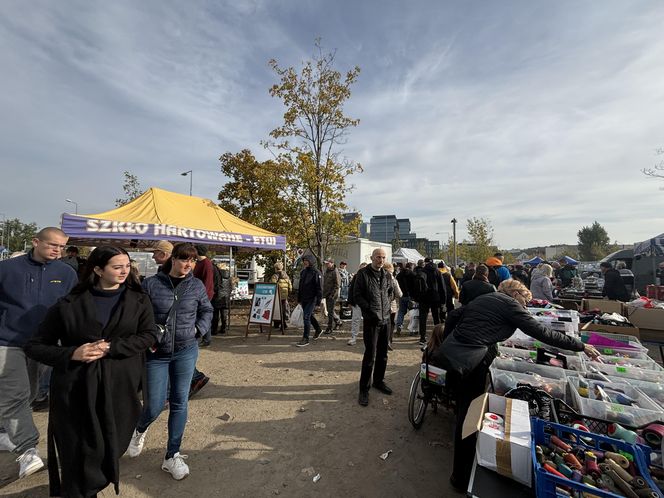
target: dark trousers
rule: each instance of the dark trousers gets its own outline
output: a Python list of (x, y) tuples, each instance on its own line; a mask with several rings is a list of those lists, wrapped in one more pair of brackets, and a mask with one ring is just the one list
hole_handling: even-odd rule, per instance
[(427, 322), (429, 312), (430, 310), (433, 318), (434, 325), (440, 324), (440, 303), (433, 302), (435, 303), (419, 303), (419, 325), (420, 339), (424, 341), (426, 340), (426, 336)]
[[(213, 311), (213, 316), (211, 325), (210, 329), (212, 335), (216, 335), (221, 332), (222, 334), (226, 332), (226, 320), (227, 308), (217, 308), (215, 307)], [(221, 320), (220, 326), (218, 325)]]
[(471, 402), (486, 391), (486, 383), (489, 366), (483, 362), (467, 376), (462, 377), (452, 373), (447, 373), (448, 385), (456, 400), (457, 412), (455, 431), (454, 448), (453, 475), (457, 484), (466, 488), (468, 484), (473, 463), (477, 438), (477, 432), (462, 440), (462, 427)]
[(373, 384), (381, 383), (384, 379), (387, 362), (388, 329), (389, 323), (382, 323), (364, 318), (363, 323), (363, 338), (365, 349), (362, 364), (360, 382), (360, 391), (368, 391), (371, 385), (373, 376)]

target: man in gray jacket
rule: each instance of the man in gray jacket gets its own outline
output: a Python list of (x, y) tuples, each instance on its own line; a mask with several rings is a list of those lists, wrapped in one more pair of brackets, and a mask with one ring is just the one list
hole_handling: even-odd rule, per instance
[(336, 267), (333, 259), (330, 258), (325, 260), (326, 270), (323, 279), (323, 297), (325, 300), (328, 316), (328, 324), (324, 334), (330, 334), (335, 328), (339, 328), (342, 323), (340, 318), (335, 311), (335, 305), (340, 295), (341, 279), (339, 272)]
[(363, 338), (365, 349), (362, 364), (359, 391), (359, 404), (367, 407), (369, 399), (369, 389), (371, 385), (388, 396), (393, 392), (384, 382), (388, 351), (388, 328), (390, 320), (390, 306), (394, 293), (391, 274), (383, 268), (386, 258), (385, 249), (378, 248), (373, 251), (371, 258), (371, 264), (358, 271), (353, 287), (353, 303), (361, 308), (363, 319)]

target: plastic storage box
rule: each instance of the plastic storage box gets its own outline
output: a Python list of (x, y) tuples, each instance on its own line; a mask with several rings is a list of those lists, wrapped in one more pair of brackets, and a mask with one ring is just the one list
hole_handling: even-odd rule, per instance
[[(610, 383), (584, 379), (588, 386), (588, 397), (583, 397), (578, 393), (580, 378), (569, 378), (568, 380), (575, 406), (578, 412), (584, 415), (634, 427), (661, 420), (663, 415), (658, 404), (637, 388), (623, 383)], [(631, 406), (614, 402), (606, 402), (596, 398), (595, 389), (598, 385), (606, 388), (608, 395), (614, 399), (617, 398), (614, 389), (619, 390), (636, 402)]]
[(540, 365), (530, 363), (496, 358), (492, 364), (490, 369), (494, 390), (496, 394), (502, 395), (519, 384), (528, 384), (542, 389), (554, 397), (566, 399), (566, 377), (565, 370), (556, 367)]
[[(426, 379), (435, 384), (443, 386), (445, 385), (446, 371), (440, 368), (434, 366), (428, 363), (428, 369), (426, 363), (421, 363), (420, 377), (423, 379)], [(426, 377), (428, 372), (428, 378)]]

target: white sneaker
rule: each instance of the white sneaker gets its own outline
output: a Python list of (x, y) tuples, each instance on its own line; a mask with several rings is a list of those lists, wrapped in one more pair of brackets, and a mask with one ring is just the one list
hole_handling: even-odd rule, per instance
[(44, 468), (44, 464), (38, 453), (37, 448), (32, 448), (27, 450), (15, 460), (20, 464), (19, 479), (26, 477)]
[(356, 345), (356, 338), (352, 338), (347, 341), (347, 345), (352, 346)]
[(178, 452), (179, 453), (175, 453), (173, 457), (169, 459), (164, 459), (161, 469), (171, 474), (175, 480), (181, 480), (189, 475), (189, 467), (183, 460), (189, 457), (186, 455), (182, 455)]
[(138, 456), (142, 451), (144, 444), (147, 431), (140, 433), (135, 429), (132, 436), (131, 440), (126, 452), (129, 457), (134, 458)]
[(14, 450), (16, 446), (13, 443), (6, 432), (0, 432), (0, 451), (6, 451), (10, 452)]

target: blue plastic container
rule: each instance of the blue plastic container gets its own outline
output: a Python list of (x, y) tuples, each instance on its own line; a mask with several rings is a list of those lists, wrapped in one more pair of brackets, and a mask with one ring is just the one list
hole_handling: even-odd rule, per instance
[(596, 434), (576, 430), (570, 427), (534, 418), (531, 420), (532, 432), (532, 444), (531, 449), (536, 487), (536, 497), (553, 497), (566, 496), (556, 493), (556, 487), (572, 489), (572, 496), (581, 496), (581, 492), (604, 498), (616, 498), (623, 496), (606, 491), (551, 474), (542, 468), (536, 458), (535, 445), (549, 446), (551, 435), (555, 435), (572, 446), (578, 446), (605, 451), (608, 445), (612, 445), (616, 451), (623, 451), (633, 455), (638, 472), (652, 490), (663, 496), (661, 492), (651, 479), (648, 471), (649, 455), (650, 450), (644, 447), (629, 444), (619, 440)]

